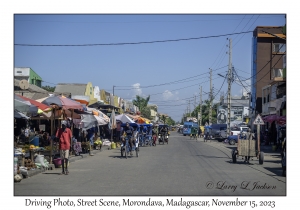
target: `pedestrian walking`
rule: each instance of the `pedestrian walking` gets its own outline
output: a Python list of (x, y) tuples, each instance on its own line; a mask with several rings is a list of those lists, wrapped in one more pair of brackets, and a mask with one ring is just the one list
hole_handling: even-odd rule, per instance
[(57, 131), (56, 136), (59, 140), (59, 144), (60, 156), (62, 160), (62, 170), (61, 175), (63, 174), (67, 175), (69, 174), (68, 165), (69, 153), (71, 142), (72, 137), (72, 133), (70, 129), (68, 128), (67, 127), (67, 123), (64, 119), (61, 124), (62, 124), (62, 128), (59, 128)]
[(199, 127), (198, 132), (198, 136), (200, 139), (202, 135), (202, 131), (200, 127)]

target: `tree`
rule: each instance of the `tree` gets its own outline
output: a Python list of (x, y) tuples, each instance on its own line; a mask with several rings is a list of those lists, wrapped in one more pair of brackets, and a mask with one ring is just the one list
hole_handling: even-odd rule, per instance
[(48, 86), (42, 86), (41, 88), (45, 90), (50, 92), (54, 92), (56, 87), (55, 86), (53, 87), (46, 85)]
[(151, 111), (149, 107), (144, 107), (141, 111), (142, 116), (148, 119), (151, 119)]
[(166, 120), (166, 124), (171, 125), (175, 125), (175, 121), (170, 117), (169, 116)]
[(150, 119), (151, 117), (151, 112), (149, 107), (147, 107), (148, 103), (150, 99), (150, 95), (146, 98), (144, 98), (138, 95), (136, 95), (136, 99), (135, 99), (132, 101), (134, 105), (138, 107), (141, 113), (141, 115), (145, 117), (146, 118)]
[[(202, 125), (205, 125), (206, 121), (208, 124), (209, 120), (209, 117), (210, 101), (205, 99), (204, 104), (202, 104)], [(212, 105), (212, 123), (217, 123), (217, 108), (219, 103), (217, 103)], [(193, 111), (191, 114), (192, 117), (194, 117), (198, 118), (198, 114), (200, 111), (200, 106), (198, 105)]]

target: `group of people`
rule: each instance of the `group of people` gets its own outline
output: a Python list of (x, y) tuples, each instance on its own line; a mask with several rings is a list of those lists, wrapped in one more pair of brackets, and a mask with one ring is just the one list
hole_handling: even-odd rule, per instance
[(154, 125), (153, 128), (154, 129), (150, 129), (146, 126), (141, 125), (139, 131), (138, 131), (137, 127), (134, 127), (134, 128), (128, 123), (126, 123), (126, 125), (121, 132), (122, 136), (121, 135), (121, 140), (125, 145), (125, 136), (128, 138), (129, 142), (131, 148), (130, 153), (132, 156), (132, 152), (133, 144), (134, 144), (136, 140), (138, 135), (140, 135), (144, 137), (144, 138), (149, 135), (152, 136), (154, 144), (156, 142), (158, 134), (161, 133), (162, 135), (166, 135), (168, 132), (168, 128), (165, 126), (161, 126), (160, 129), (158, 125)]

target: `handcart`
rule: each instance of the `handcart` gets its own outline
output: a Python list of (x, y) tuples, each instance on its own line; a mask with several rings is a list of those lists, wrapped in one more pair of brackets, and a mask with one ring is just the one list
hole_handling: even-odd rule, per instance
[(254, 138), (253, 140), (253, 134), (249, 135), (248, 138), (248, 140), (245, 134), (241, 134), (239, 135), (238, 136), (238, 142), (237, 149), (233, 149), (232, 152), (232, 162), (234, 163), (238, 162), (237, 161), (238, 156), (242, 156), (241, 157), (246, 160), (243, 162), (249, 163), (250, 158), (253, 159), (253, 157), (257, 157), (259, 161), (259, 165), (260, 163), (262, 165), (264, 161), (264, 152), (260, 151), (259, 151), (258, 147), (257, 142)]

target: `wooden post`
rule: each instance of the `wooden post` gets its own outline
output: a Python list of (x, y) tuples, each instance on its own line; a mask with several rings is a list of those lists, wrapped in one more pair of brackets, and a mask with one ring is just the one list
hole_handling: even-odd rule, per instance
[(50, 164), (52, 164), (52, 160), (53, 161), (52, 159), (53, 151), (53, 141), (52, 136), (54, 135), (53, 122), (53, 118), (54, 114), (52, 109), (51, 120), (51, 134), (50, 149)]
[[(72, 154), (73, 142), (71, 138), (70, 140), (70, 147), (71, 145), (70, 152), (70, 157)], [(73, 122), (73, 117), (74, 109), (72, 109), (71, 112), (71, 118)], [(73, 124), (72, 122), (71, 131), (73, 137)]]
[(262, 125), (257, 125), (257, 136), (258, 150), (258, 156), (259, 158), (260, 148), (260, 126)]

